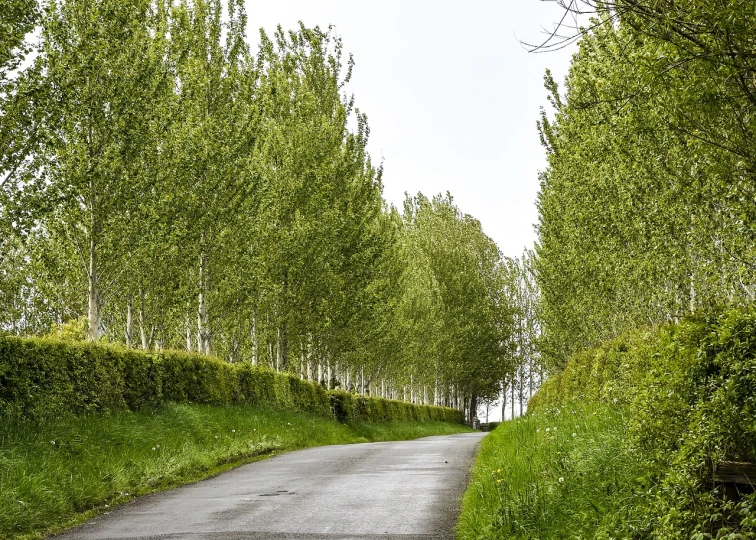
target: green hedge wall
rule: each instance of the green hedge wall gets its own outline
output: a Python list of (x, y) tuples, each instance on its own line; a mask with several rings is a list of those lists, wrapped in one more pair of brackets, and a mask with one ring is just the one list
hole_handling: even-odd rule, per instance
[(147, 353), (109, 345), (63, 342), (50, 339), (0, 337), (0, 411), (34, 417), (72, 413), (76, 414), (124, 409), (136, 410), (169, 402), (186, 402), (212, 404), (246, 403), (333, 416), (343, 422), (354, 419), (370, 422), (397, 420), (438, 420), (463, 423), (463, 413), (454, 409), (415, 405), (372, 397), (365, 397), (337, 391), (328, 392), (320, 386), (293, 376), (246, 364), (230, 364), (213, 357), (174, 351)]
[(404, 421), (426, 421), (431, 420), (455, 423), (464, 423), (464, 415), (461, 411), (449, 408), (423, 405), (416, 405), (400, 401), (357, 395), (344, 391), (329, 391), (333, 416), (341, 422), (348, 422), (352, 420), (359, 420), (369, 422)]
[(711, 484), (714, 465), (724, 461), (756, 462), (756, 307), (689, 317), (678, 324), (628, 334), (573, 356), (562, 373), (546, 380), (529, 404), (529, 413), (545, 408), (563, 407), (571, 402), (599, 402), (622, 407), (629, 411), (628, 444), (647, 465), (649, 478), (643, 480), (645, 505), (639, 505), (638, 523), (646, 524), (631, 534), (641, 538), (756, 538), (756, 494), (752, 493), (737, 501), (728, 500), (720, 487)]

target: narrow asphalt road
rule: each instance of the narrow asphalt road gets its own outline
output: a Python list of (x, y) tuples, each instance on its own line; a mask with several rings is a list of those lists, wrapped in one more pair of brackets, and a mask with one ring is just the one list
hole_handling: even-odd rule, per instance
[(468, 473), (483, 433), (421, 438), (415, 441), (374, 443), (322, 447), (293, 452), (244, 466), (205, 481), (137, 499), (60, 536), (56, 540), (87, 539), (141, 539), (364, 540), (452, 540), (461, 497), (467, 483)]

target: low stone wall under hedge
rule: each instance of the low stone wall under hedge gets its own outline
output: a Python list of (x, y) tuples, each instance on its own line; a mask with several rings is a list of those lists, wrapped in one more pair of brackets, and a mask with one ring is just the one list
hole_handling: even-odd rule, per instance
[(76, 414), (153, 407), (168, 402), (186, 402), (216, 405), (242, 403), (335, 416), (339, 421), (360, 420), (370, 422), (398, 420), (433, 420), (464, 423), (463, 413), (453, 408), (415, 405), (399, 401), (356, 395), (341, 391), (327, 391), (318, 385), (291, 375), (245, 364), (230, 364), (213, 357), (176, 351), (144, 352), (109, 345), (63, 342), (49, 339), (2, 337), (0, 341), (0, 412), (21, 414), (30, 418), (72, 413)]

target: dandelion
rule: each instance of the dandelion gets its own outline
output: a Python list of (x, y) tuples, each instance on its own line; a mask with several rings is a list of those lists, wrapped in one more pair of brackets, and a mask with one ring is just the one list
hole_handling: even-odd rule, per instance
[(498, 479), (497, 482), (497, 484), (500, 484), (502, 480), (500, 479)]
[(540, 428), (537, 428), (536, 432), (539, 433), (540, 432)]
[(564, 482), (564, 478), (562, 477), (561, 477), (558, 479), (559, 483), (563, 483)]
[(547, 433), (550, 432), (550, 428), (546, 428), (546, 430), (545, 430)]
[(161, 446), (158, 444), (155, 446), (158, 448)]
[(554, 427), (553, 430), (556, 431), (557, 431), (557, 427)]
[(156, 451), (156, 447), (152, 447), (152, 451)]
[(234, 429), (231, 430), (233, 434), (234, 433), (237, 431)]
[(573, 438), (577, 437), (577, 434), (573, 432), (572, 435)]
[(109, 508), (109, 505), (107, 504), (104, 505), (105, 508)]
[(55, 445), (56, 443), (55, 439), (54, 441), (53, 439), (51, 442), (52, 445)]
[(287, 422), (287, 425), (291, 425), (292, 424)]

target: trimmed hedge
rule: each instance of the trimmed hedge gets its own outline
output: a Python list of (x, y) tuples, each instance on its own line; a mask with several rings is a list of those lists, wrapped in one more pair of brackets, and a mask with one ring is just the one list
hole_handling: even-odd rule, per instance
[(71, 413), (78, 414), (126, 409), (137, 410), (170, 402), (186, 402), (216, 405), (242, 403), (330, 415), (343, 422), (355, 419), (370, 422), (397, 420), (439, 420), (463, 424), (463, 412), (454, 409), (414, 405), (398, 401), (359, 396), (339, 391), (328, 392), (318, 385), (293, 376), (246, 364), (230, 364), (213, 357), (176, 351), (144, 352), (109, 345), (63, 342), (51, 339), (0, 337), (0, 412), (20, 414), (29, 418)]
[(628, 408), (632, 414), (628, 429), (628, 445), (647, 464), (648, 476), (642, 481), (644, 505), (638, 505), (636, 528), (627, 535), (642, 538), (756, 538), (756, 494), (752, 493), (736, 501), (728, 500), (719, 488), (712, 484), (712, 471), (716, 464), (726, 461), (756, 462), (756, 307), (687, 318), (678, 324), (626, 335), (592, 349), (573, 355), (562, 373), (546, 380), (529, 404), (529, 411), (562, 406), (572, 402), (600, 402)]
[(464, 423), (464, 413), (455, 409), (433, 406), (412, 404), (400, 401), (353, 394), (345, 391), (329, 391), (333, 416), (343, 424), (353, 420), (372, 422), (403, 421), (443, 421), (453, 423)]

